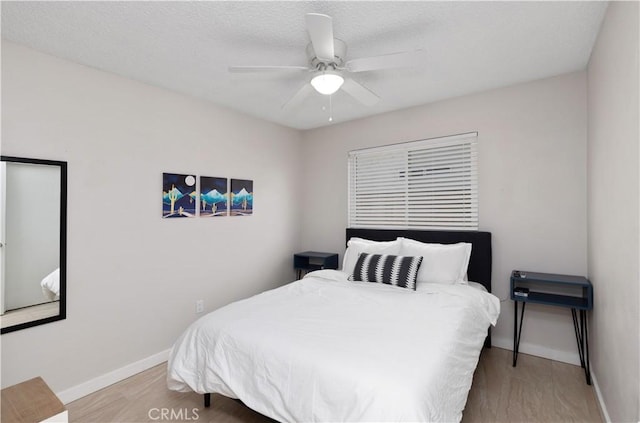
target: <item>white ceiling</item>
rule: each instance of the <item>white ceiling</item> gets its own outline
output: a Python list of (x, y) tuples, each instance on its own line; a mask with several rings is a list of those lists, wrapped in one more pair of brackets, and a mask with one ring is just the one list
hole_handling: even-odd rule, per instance
[(345, 121), (517, 83), (585, 69), (606, 8), (607, 2), (400, 2), (396, 1), (374, 2), (353, 1), (275, 2), (222, 1), (210, 2), (12, 2), (2, 1), (2, 37), (62, 58), (204, 99), (264, 119), (298, 129), (314, 128), (328, 124), (328, 97), (315, 93), (296, 109), (284, 112), (280, 107), (311, 77), (304, 73), (276, 74), (229, 74), (228, 65), (306, 65), (305, 48), (309, 41), (305, 25), (305, 14), (311, 12), (324, 13), (333, 17), (335, 36), (348, 44), (347, 59), (418, 49), (426, 50), (428, 58), (423, 66), (411, 69), (375, 71), (352, 74), (353, 78), (379, 95), (382, 100), (373, 107), (363, 106), (341, 91), (332, 96), (334, 123)]

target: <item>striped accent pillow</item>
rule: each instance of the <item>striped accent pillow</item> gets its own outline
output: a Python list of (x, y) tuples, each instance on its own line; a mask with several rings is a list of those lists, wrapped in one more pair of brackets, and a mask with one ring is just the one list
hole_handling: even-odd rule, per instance
[(361, 253), (357, 261), (352, 274), (348, 279), (352, 281), (359, 281), (381, 283), (397, 286), (414, 290), (416, 289), (416, 280), (419, 268), (423, 258), (420, 256), (403, 256)]

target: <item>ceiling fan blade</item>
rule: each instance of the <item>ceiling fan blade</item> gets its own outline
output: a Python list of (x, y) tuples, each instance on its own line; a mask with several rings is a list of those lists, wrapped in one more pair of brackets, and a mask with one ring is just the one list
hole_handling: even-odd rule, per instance
[(282, 106), (282, 110), (290, 110), (298, 105), (314, 91), (313, 87), (311, 86), (309, 82), (306, 82), (286, 103)]
[(321, 61), (325, 61), (332, 62), (334, 59), (334, 43), (332, 19), (330, 16), (322, 14), (312, 13), (306, 14), (307, 29), (317, 58)]
[(423, 50), (415, 50), (413, 51), (401, 52), (384, 55), (360, 58), (355, 59), (348, 61), (345, 65), (345, 69), (350, 72), (358, 72), (396, 68), (417, 66), (424, 63), (426, 56), (426, 52)]
[(264, 72), (282, 72), (305, 71), (309, 71), (309, 67), (299, 66), (230, 66), (228, 69), (229, 72), (234, 73), (241, 73)]
[(377, 95), (365, 87), (354, 80), (346, 77), (341, 89), (343, 90), (363, 104), (367, 106), (372, 106), (376, 104), (380, 99)]

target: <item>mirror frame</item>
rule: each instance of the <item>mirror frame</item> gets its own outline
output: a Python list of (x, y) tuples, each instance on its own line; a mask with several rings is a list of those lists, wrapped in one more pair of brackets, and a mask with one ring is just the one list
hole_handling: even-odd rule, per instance
[(18, 324), (0, 329), (0, 333), (3, 334), (12, 332), (48, 323), (66, 319), (67, 263), (66, 256), (67, 258), (67, 161), (62, 161), (48, 160), (7, 156), (0, 156), (0, 161), (5, 162), (45, 165), (60, 167), (60, 220), (59, 224), (60, 230), (60, 244), (59, 248), (60, 279), (59, 312), (57, 315)]

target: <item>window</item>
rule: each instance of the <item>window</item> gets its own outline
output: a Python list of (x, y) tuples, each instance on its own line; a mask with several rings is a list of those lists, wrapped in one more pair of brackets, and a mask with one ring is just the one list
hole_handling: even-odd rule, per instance
[(348, 222), (350, 228), (399, 228), (455, 230), (478, 230), (477, 133), (417, 141), (353, 151), (349, 152), (349, 187)]

